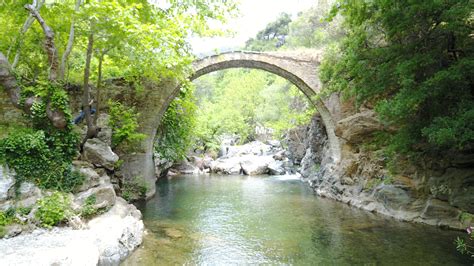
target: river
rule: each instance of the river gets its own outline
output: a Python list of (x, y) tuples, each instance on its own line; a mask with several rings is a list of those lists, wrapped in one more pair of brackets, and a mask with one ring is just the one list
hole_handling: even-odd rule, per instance
[(458, 253), (453, 242), (456, 237), (464, 234), (460, 232), (446, 231), (430, 226), (400, 222), (390, 218), (355, 209), (335, 201), (314, 196), (306, 184), (291, 176), (280, 176), (264, 177), (203, 175), (201, 176), (182, 176), (167, 180), (162, 180), (157, 183), (157, 195), (151, 200), (140, 205), (147, 231), (143, 245), (126, 260), (123, 265), (238, 265), (246, 264), (295, 265), (471, 265), (473, 261)]

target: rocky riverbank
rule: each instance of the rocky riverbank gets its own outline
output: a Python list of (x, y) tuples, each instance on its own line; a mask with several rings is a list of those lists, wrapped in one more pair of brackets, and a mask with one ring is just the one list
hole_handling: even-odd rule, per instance
[[(73, 171), (82, 177), (83, 181), (81, 185), (74, 188), (73, 193), (61, 193), (40, 189), (32, 183), (24, 182), (18, 187), (16, 186), (15, 173), (6, 166), (0, 166), (0, 238), (0, 265), (118, 265), (136, 248), (142, 243), (144, 228), (140, 211), (120, 197), (124, 194), (116, 176), (116, 166), (119, 158), (110, 147), (110, 136), (105, 129), (98, 138), (90, 139), (85, 143), (83, 153), (79, 159), (73, 162)], [(38, 215), (38, 211), (43, 211), (44, 215)]]
[(389, 171), (389, 162), (381, 149), (367, 145), (377, 131), (387, 130), (378, 120), (375, 112), (367, 108), (356, 111), (351, 108), (351, 103), (343, 104), (337, 97), (327, 104), (334, 107), (332, 111), (334, 116), (340, 118), (337, 123), (336, 134), (341, 140), (341, 156), (339, 160), (331, 155), (323, 123), (316, 115), (310, 125), (295, 130), (292, 134), (299, 136), (291, 138), (289, 150), (296, 159), (301, 161), (300, 171), (304, 180), (310, 185), (319, 196), (331, 198), (368, 211), (384, 214), (404, 221), (417, 222), (455, 229), (464, 229), (474, 222), (474, 156), (467, 154), (455, 154), (450, 161), (439, 161), (431, 160), (415, 162), (406, 161), (398, 161), (397, 171)]
[(84, 224), (84, 228), (76, 230), (69, 227), (57, 227), (50, 230), (46, 229), (37, 229), (30, 233), (8, 239), (0, 240), (0, 264), (5, 266), (32, 265), (117, 265), (142, 243), (144, 226), (141, 217), (140, 211), (120, 198), (117, 198), (115, 205), (107, 212)]

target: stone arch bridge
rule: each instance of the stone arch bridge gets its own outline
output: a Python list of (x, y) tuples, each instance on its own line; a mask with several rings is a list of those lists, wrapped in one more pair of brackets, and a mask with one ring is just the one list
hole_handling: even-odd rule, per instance
[[(340, 161), (340, 142), (335, 133), (335, 120), (324, 102), (316, 97), (322, 88), (318, 73), (321, 55), (320, 51), (292, 52), (255, 52), (237, 51), (223, 53), (199, 59), (192, 64), (194, 72), (189, 79), (193, 80), (212, 72), (232, 68), (247, 68), (264, 70), (282, 77), (296, 85), (308, 98), (315, 106), (322, 117), (328, 136), (332, 161), (336, 163)], [(127, 178), (142, 177), (146, 182), (149, 189), (148, 196), (154, 195), (154, 183), (156, 179), (153, 158), (153, 142), (162, 116), (171, 102), (177, 95), (180, 89), (176, 81), (167, 80), (158, 85), (146, 84), (145, 95), (141, 100), (137, 110), (140, 114), (140, 130), (148, 136), (148, 137), (135, 152), (120, 155), (124, 160), (123, 175)]]

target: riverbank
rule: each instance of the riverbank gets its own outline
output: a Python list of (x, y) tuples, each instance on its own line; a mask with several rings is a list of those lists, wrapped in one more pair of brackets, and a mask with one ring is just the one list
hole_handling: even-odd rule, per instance
[(69, 227), (56, 227), (52, 229), (37, 229), (30, 233), (21, 235), (13, 238), (0, 240), (0, 264), (5, 266), (34, 265), (118, 265), (136, 248), (142, 243), (144, 227), (141, 214), (133, 205), (129, 204), (121, 198), (117, 198), (115, 205), (107, 212), (89, 221), (82, 229), (76, 230)]

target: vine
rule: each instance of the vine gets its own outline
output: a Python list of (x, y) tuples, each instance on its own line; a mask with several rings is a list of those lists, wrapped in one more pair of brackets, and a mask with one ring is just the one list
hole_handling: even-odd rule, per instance
[[(37, 101), (32, 105), (31, 113), (26, 115), (32, 126), (31, 128), (19, 128), (12, 131), (8, 136), (0, 141), (0, 163), (9, 165), (15, 172), (17, 191), (23, 181), (31, 182), (41, 188), (48, 189), (53, 189), (68, 192), (72, 191), (83, 182), (83, 177), (78, 173), (72, 170), (72, 161), (77, 154), (77, 150), (79, 138), (77, 134), (73, 131), (72, 120), (72, 116), (68, 104), (68, 98), (66, 92), (58, 85), (45, 82), (40, 82), (34, 86), (29, 86), (24, 88), (22, 96), (22, 104), (25, 104), (25, 99), (32, 96), (40, 98), (42, 101)], [(67, 123), (63, 129), (59, 129), (53, 126), (48, 117), (48, 105), (50, 110), (62, 113), (66, 119)]]

